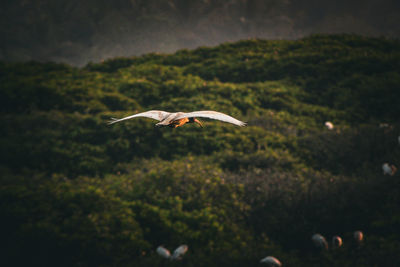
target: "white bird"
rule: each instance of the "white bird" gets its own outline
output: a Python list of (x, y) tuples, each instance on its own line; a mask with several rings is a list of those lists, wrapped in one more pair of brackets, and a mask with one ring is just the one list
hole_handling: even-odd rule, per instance
[(332, 239), (332, 248), (337, 248), (341, 247), (343, 243), (342, 238), (338, 236), (334, 236)]
[(363, 235), (363, 232), (358, 230), (359, 231), (355, 231), (353, 235), (355, 241), (359, 246), (362, 242), (364, 237)]
[(388, 174), (391, 175), (392, 171), (392, 170), (389, 164), (388, 163), (384, 163), (382, 166), (383, 173), (384, 175)]
[(268, 256), (260, 260), (260, 263), (264, 263), (271, 267), (278, 267), (282, 266), (281, 262), (276, 258), (272, 256)]
[(327, 250), (328, 248), (328, 244), (325, 238), (320, 234), (314, 234), (311, 238), (315, 246), (319, 249), (323, 249)]
[(324, 123), (326, 124), (325, 125), (328, 130), (333, 130), (334, 128), (334, 126), (332, 122), (328, 121)]
[(389, 165), (388, 163), (384, 163), (382, 166), (383, 174), (385, 175), (387, 174), (392, 176), (396, 173), (397, 169), (397, 167), (393, 165)]
[(196, 111), (187, 113), (181, 112), (172, 113), (158, 110), (152, 110), (150, 111), (144, 112), (125, 117), (120, 119), (112, 118), (109, 124), (113, 124), (122, 121), (138, 117), (145, 117), (154, 119), (160, 121), (156, 126), (168, 126), (174, 128), (181, 126), (187, 123), (198, 123), (202, 128), (202, 123), (195, 117), (199, 117), (218, 120), (234, 124), (242, 127), (246, 125), (246, 123), (238, 120), (230, 116), (220, 112), (212, 111)]
[(178, 247), (174, 252), (171, 258), (173, 260), (181, 259), (181, 258), (188, 250), (188, 246), (186, 245), (182, 245)]
[(170, 251), (162, 246), (159, 246), (156, 250), (157, 253), (162, 257), (167, 259), (171, 257)]

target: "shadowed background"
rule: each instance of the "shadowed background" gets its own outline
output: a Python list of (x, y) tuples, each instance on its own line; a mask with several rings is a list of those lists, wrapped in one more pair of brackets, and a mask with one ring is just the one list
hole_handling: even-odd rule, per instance
[(98, 0), (58, 0), (54, 1), (46, 0), (31, 1), (23, 0), (2, 0), (0, 15), (0, 60), (22, 61), (31, 60), (64, 62), (77, 65), (84, 65), (90, 61), (95, 62), (118, 56), (129, 56), (152, 52), (173, 52), (178, 49), (202, 46), (213, 46), (222, 42), (251, 38), (276, 39), (292, 39), (306, 36), (312, 33), (354, 33), (371, 36), (383, 36), (399, 38), (400, 32), (400, 2), (393, 0), (339, 1), (291, 0), (174, 0), (118, 0), (114, 1)]
[[(0, 235), (5, 248), (0, 266), (211, 266), (224, 267), (261, 266), (260, 260), (269, 255), (277, 257), (286, 266), (324, 266), (341, 267), (400, 266), (400, 172), (392, 171), (400, 166), (400, 53), (398, 4), (393, 1), (259, 1), (255, 0), (209, 1), (47, 1), (2, 1), (0, 12), (0, 176)], [(139, 118), (107, 126), (107, 120), (153, 109), (172, 111), (217, 110), (249, 123), (245, 128), (205, 119), (203, 129), (190, 124), (176, 129), (156, 128), (154, 120)], [(182, 261), (170, 261), (157, 255), (157, 247), (162, 245), (171, 250), (182, 244), (190, 246)], [(319, 250), (310, 239), (316, 233), (325, 236), (330, 244), (328, 250)], [(334, 249), (330, 242), (338, 234), (343, 240), (343, 247)], [(365, 234), (362, 244), (354, 240), (353, 233), (359, 229)], [(389, 175), (384, 175), (382, 166), (392, 166)], [(329, 120), (331, 128), (324, 127)]]

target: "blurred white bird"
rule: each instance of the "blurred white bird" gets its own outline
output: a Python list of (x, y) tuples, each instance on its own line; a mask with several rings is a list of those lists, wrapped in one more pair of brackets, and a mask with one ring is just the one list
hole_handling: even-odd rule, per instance
[(175, 250), (172, 256), (169, 250), (162, 246), (159, 246), (156, 250), (157, 253), (164, 258), (172, 260), (180, 260), (184, 254), (188, 251), (188, 246), (186, 245), (182, 245), (175, 249)]
[(268, 265), (266, 266), (274, 267), (278, 267), (282, 266), (281, 262), (276, 258), (272, 256), (268, 256), (260, 260), (260, 263), (264, 263)]
[(154, 119), (160, 121), (160, 122), (155, 125), (160, 126), (168, 126), (174, 128), (181, 126), (187, 123), (198, 123), (202, 128), (202, 123), (195, 117), (199, 117), (218, 120), (234, 124), (240, 126), (245, 126), (245, 123), (223, 113), (218, 112), (214, 111), (196, 111), (188, 113), (180, 112), (173, 113), (157, 110), (152, 110), (150, 111), (144, 112), (125, 117), (120, 119), (112, 118), (109, 124), (113, 124), (122, 121), (138, 117), (145, 117)]
[(382, 166), (383, 172), (384, 175), (389, 174), (390, 176), (391, 172), (391, 169), (388, 163), (384, 163)]
[(400, 146), (400, 136), (398, 136), (398, 142)]
[(338, 236), (334, 236), (332, 239), (332, 248), (338, 248), (342, 246), (343, 242), (342, 243), (342, 238)]
[(358, 230), (359, 231), (355, 231), (353, 235), (355, 241), (359, 246), (362, 242), (364, 237), (363, 232)]
[(385, 175), (387, 174), (392, 176), (396, 173), (397, 169), (397, 167), (392, 164), (392, 165), (387, 164), (389, 163), (384, 163), (382, 166), (383, 174)]
[(328, 244), (325, 238), (320, 234), (314, 234), (311, 238), (314, 244), (317, 248), (322, 250), (323, 249), (327, 250), (328, 248)]
[(167, 258), (167, 259), (171, 257), (170, 251), (162, 246), (159, 246), (156, 250), (156, 251), (161, 257), (166, 258)]
[(328, 121), (324, 123), (326, 124), (325, 125), (328, 130), (333, 130), (334, 128), (334, 126), (332, 122)]
[(174, 252), (171, 258), (173, 260), (181, 259), (181, 258), (188, 250), (188, 246), (186, 245), (182, 245), (178, 247)]

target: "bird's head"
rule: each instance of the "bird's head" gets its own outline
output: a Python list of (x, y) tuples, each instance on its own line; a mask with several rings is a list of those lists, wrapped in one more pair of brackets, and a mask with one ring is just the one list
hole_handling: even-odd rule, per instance
[(190, 118), (189, 119), (189, 123), (196, 123), (200, 125), (200, 127), (204, 128), (203, 127), (202, 122), (197, 119), (192, 117)]

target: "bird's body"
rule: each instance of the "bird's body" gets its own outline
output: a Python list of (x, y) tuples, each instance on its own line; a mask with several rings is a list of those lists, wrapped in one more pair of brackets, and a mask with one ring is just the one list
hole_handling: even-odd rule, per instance
[(176, 128), (182, 126), (187, 123), (189, 123), (189, 119), (188, 118), (184, 118), (182, 119), (176, 120), (171, 122), (168, 126), (174, 128)]
[(234, 124), (240, 126), (245, 126), (245, 123), (223, 113), (214, 111), (196, 111), (188, 113), (181, 112), (177, 112), (173, 113), (157, 110), (152, 110), (150, 111), (144, 112), (136, 114), (119, 119), (112, 118), (109, 124), (113, 124), (122, 121), (138, 117), (145, 117), (154, 119), (160, 121), (155, 126), (168, 126), (174, 128), (180, 127), (187, 123), (198, 123), (202, 128), (202, 124), (196, 117), (212, 119), (218, 120)]

